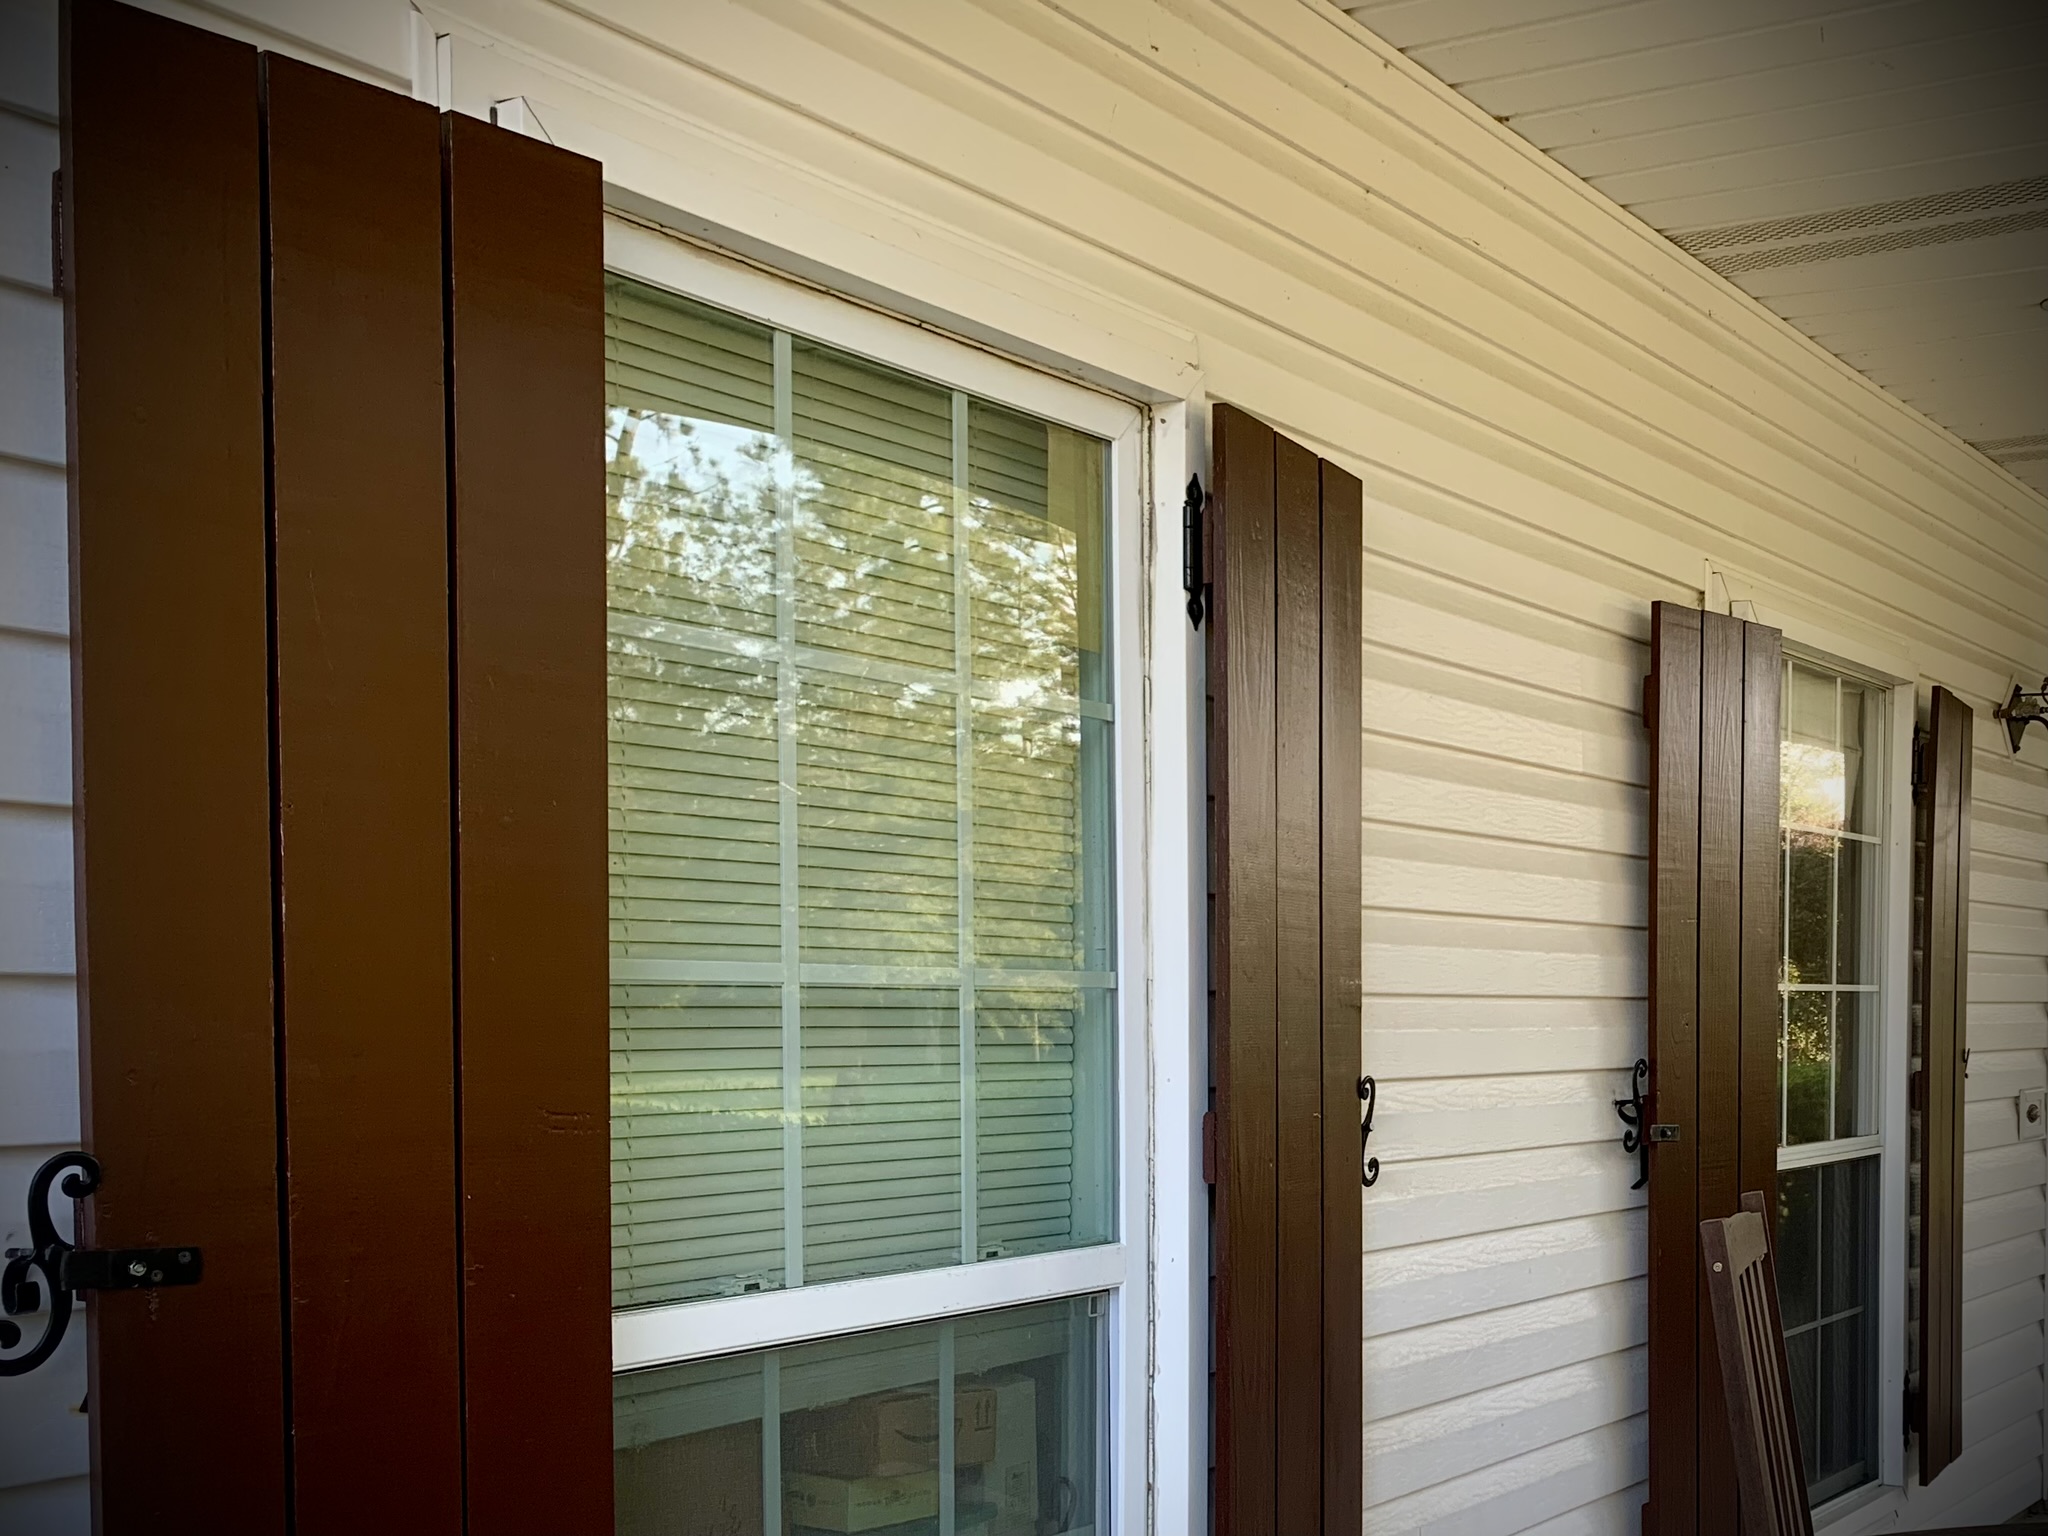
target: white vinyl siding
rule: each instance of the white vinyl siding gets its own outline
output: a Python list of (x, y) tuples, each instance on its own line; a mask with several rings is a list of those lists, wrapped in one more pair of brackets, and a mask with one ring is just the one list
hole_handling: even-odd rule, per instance
[[(0, 1249), (27, 1245), (25, 1188), (35, 1167), (53, 1151), (76, 1145), (79, 1132), (72, 876), (69, 629), (61, 304), (51, 289), (50, 179), (58, 164), (56, 5), (0, 6)], [(0, 1530), (63, 1536), (87, 1531), (87, 1421), (77, 1410), (86, 1390), (84, 1330), (75, 1326), (51, 1363), (32, 1375), (0, 1381)], [(46, 1313), (20, 1319), (28, 1343), (40, 1333)]]

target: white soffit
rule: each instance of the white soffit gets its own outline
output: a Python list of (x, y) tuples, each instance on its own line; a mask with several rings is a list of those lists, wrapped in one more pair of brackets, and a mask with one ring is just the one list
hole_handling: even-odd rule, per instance
[(1851, 365), (2048, 495), (2048, 0), (1346, 0), (1345, 9), (1382, 38)]

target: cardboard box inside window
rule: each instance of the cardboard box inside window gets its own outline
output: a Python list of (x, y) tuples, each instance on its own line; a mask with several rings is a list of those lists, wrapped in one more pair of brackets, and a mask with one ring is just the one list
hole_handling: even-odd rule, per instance
[[(786, 1444), (789, 1465), (800, 1473), (842, 1479), (889, 1478), (936, 1470), (938, 1463), (938, 1403), (936, 1390), (872, 1394), (791, 1417)], [(996, 1395), (992, 1388), (962, 1385), (955, 1393), (955, 1466), (962, 1467), (982, 1464), (996, 1453)]]
[(615, 1450), (616, 1536), (734, 1536), (763, 1532), (761, 1429), (757, 1420)]
[(991, 1457), (962, 1476), (963, 1495), (974, 1502), (993, 1509), (993, 1517), (977, 1536), (1038, 1536), (1040, 1509), (1036, 1381), (1026, 1374), (992, 1379), (986, 1386), (994, 1400), (995, 1430)]
[(784, 1504), (791, 1523), (798, 1529), (863, 1536), (869, 1533), (894, 1532), (903, 1526), (935, 1520), (939, 1506), (938, 1472), (929, 1470), (899, 1477), (842, 1478), (801, 1473), (785, 1475)]

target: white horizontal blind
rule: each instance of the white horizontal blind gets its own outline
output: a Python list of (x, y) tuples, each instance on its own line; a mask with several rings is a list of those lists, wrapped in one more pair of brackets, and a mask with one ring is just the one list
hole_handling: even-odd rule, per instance
[(1108, 712), (1104, 671), (1103, 443), (880, 366), (614, 277), (608, 319), (615, 1304), (625, 1306), (872, 1274), (1107, 1240), (1109, 1203)]

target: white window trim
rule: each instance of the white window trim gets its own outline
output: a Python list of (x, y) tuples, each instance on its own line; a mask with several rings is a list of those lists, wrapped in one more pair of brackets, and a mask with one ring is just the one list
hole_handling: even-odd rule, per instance
[[(1188, 1125), (1177, 1101), (1165, 1128), (1153, 1123), (1155, 1006), (1178, 1002), (1168, 1034), (1184, 1047), (1168, 1065), (1188, 1084), (1200, 1080), (1195, 1004), (1193, 846), (1182, 847), (1155, 871), (1152, 853), (1185, 843), (1196, 810), (1188, 643), (1168, 650), (1166, 676), (1152, 678), (1153, 642), (1179, 612), (1177, 594), (1163, 623), (1156, 607), (1169, 570), (1178, 585), (1178, 522), (1160, 517), (1161, 486), (1177, 483), (1184, 459), (1155, 464), (1153, 449), (1183, 447), (1184, 409), (1171, 409), (1163, 443), (1149, 443), (1146, 412), (1129, 402), (1060, 379), (911, 322), (705, 249), (635, 220), (607, 213), (604, 258), (608, 269), (1104, 438), (1111, 444), (1112, 509), (1109, 530), (1114, 711), (1118, 1084), (1115, 1106), (1117, 1240), (1089, 1248), (614, 1313), (614, 1373), (1086, 1293), (1108, 1294), (1107, 1465), (1114, 1532), (1147, 1530), (1155, 1478), (1153, 1396), (1155, 1179), (1163, 1170), (1172, 1183), (1175, 1236), (1195, 1230), (1195, 1192), (1179, 1188), (1198, 1174), (1199, 1115)], [(1191, 1479), (1202, 1443), (1179, 1425), (1164, 1434), (1177, 1481)], [(1206, 1312), (1183, 1318), (1180, 1297), (1173, 1309), (1178, 1354), (1205, 1333)], [(1170, 704), (1169, 735), (1149, 729), (1155, 681)], [(1149, 915), (1155, 904), (1171, 916), (1156, 948)], [(1193, 1353), (1184, 1397), (1207, 1387)], [(1163, 1154), (1155, 1136), (1169, 1130), (1173, 1146)], [(1184, 1495), (1200, 1511), (1199, 1491)]]
[[(1909, 1102), (1912, 843), (1912, 749), (1917, 693), (1905, 659), (1878, 651), (1804, 615), (1755, 598), (1756, 587), (1709, 562), (1707, 588), (1713, 607), (1781, 630), (1787, 656), (1817, 664), (1883, 691), (1888, 792), (1880, 841), (1883, 848), (1881, 908), (1886, 949), (1882, 980), (1882, 1116), (1879, 1206), (1879, 1477), (1847, 1492), (1813, 1511), (1817, 1526), (1859, 1515), (1875, 1518), (1873, 1503), (1898, 1496), (1906, 1483), (1904, 1401), (1906, 1374), (1906, 1251), (1910, 1141)], [(1781, 1150), (1778, 1167), (1801, 1166), (1807, 1148)], [(1823, 1155), (1842, 1151), (1842, 1143), (1820, 1143), (1810, 1151)]]

